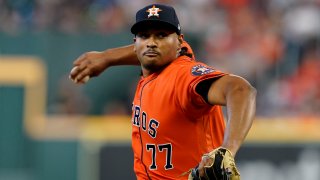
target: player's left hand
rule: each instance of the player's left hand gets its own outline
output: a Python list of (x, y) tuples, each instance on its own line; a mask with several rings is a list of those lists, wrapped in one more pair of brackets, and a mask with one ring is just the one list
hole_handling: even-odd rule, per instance
[(232, 154), (228, 149), (220, 147), (220, 148), (215, 149), (209, 153), (204, 155), (203, 155), (202, 159), (200, 163), (197, 167), (192, 169), (188, 179), (191, 180), (198, 180), (202, 179), (211, 180), (240, 180), (240, 174), (236, 167), (233, 155)]

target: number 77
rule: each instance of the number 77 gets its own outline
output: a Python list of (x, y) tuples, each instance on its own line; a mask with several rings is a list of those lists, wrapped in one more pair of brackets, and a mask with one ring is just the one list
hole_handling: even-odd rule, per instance
[(158, 147), (158, 151), (160, 152), (164, 152), (162, 151), (166, 150), (166, 165), (164, 166), (166, 170), (171, 169), (173, 168), (172, 161), (172, 147), (171, 143), (166, 143), (168, 144), (160, 144), (156, 146), (155, 144), (146, 144), (146, 147), (147, 151), (151, 151), (152, 153), (152, 163), (149, 167), (150, 170), (155, 170), (157, 169), (156, 160), (156, 153), (157, 155), (156, 147)]

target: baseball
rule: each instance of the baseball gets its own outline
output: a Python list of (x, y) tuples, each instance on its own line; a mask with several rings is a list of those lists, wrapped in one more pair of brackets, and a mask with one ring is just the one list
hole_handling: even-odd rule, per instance
[(90, 76), (88, 75), (84, 77), (80, 82), (80, 83), (84, 83), (83, 84), (88, 82), (90, 78)]
[(88, 82), (90, 78), (90, 76), (89, 75), (85, 76), (82, 80), (81, 78), (80, 82), (77, 78), (73, 80), (75, 82), (73, 83), (80, 84), (84, 84)]
[[(90, 76), (88, 75), (84, 77), (84, 78), (79, 81), (77, 78), (73, 79), (72, 79), (74, 83), (80, 84), (84, 84), (88, 82), (90, 78)], [(74, 74), (78, 69), (78, 66), (74, 66), (76, 67), (73, 67), (70, 73), (70, 74)]]
[(70, 73), (73, 74), (76, 70), (77, 72), (78, 67), (79, 66), (76, 66), (72, 68)]

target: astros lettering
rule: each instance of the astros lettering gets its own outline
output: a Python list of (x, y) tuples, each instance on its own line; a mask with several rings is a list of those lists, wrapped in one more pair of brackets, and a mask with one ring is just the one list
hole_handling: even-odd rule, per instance
[(135, 126), (139, 127), (141, 126), (143, 130), (147, 132), (152, 138), (156, 138), (157, 132), (157, 128), (158, 128), (160, 124), (156, 119), (150, 118), (152, 119), (147, 119), (147, 113), (143, 111), (141, 113), (141, 108), (137, 105), (133, 105), (133, 109), (132, 124)]

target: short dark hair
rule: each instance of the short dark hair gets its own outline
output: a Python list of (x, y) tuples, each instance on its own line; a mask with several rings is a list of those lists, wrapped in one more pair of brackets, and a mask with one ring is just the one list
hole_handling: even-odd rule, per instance
[(188, 53), (188, 48), (186, 47), (182, 47), (179, 53), (179, 58), (180, 56), (184, 56), (184, 55), (189, 57), (192, 58), (193, 56), (193, 54), (189, 52)]

